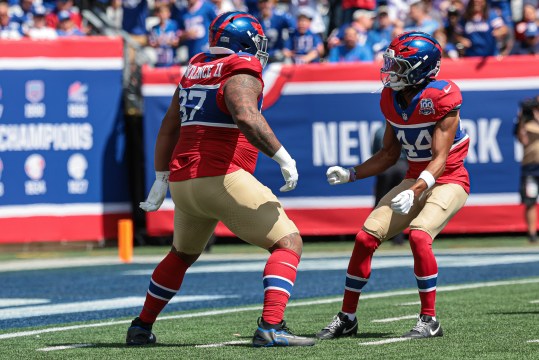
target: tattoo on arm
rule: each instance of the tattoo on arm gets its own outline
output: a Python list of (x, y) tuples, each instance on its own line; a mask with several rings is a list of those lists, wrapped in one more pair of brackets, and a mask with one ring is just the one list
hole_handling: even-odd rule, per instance
[(228, 109), (239, 129), (254, 146), (267, 155), (272, 157), (281, 145), (267, 122), (258, 109), (258, 98), (262, 90), (262, 85), (255, 77), (245, 74), (240, 74), (231, 77), (225, 84), (224, 93), (225, 102)]

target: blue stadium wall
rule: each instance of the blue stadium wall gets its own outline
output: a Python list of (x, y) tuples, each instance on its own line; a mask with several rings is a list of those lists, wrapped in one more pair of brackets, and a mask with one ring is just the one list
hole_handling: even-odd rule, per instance
[[(332, 187), (327, 184), (325, 174), (326, 168), (333, 165), (352, 166), (364, 161), (371, 156), (371, 137), (382, 124), (384, 119), (379, 108), (379, 94), (381, 86), (379, 75), (380, 64), (357, 64), (318, 64), (298, 66), (271, 65), (264, 72), (264, 114), (280, 140), (296, 160), (300, 179), (297, 189), (288, 193), (278, 193), (283, 181), (278, 166), (264, 155), (260, 155), (255, 175), (278, 195), (288, 213), (304, 235), (322, 235), (353, 234), (358, 231), (373, 205), (373, 178), (342, 186)], [(461, 112), (462, 125), (470, 137), (470, 150), (466, 162), (471, 178), (471, 194), (465, 207), (451, 221), (445, 229), (446, 233), (486, 233), (524, 231), (525, 227), (518, 191), (519, 177), (519, 161), (523, 151), (513, 135), (513, 123), (520, 100), (539, 95), (539, 58), (522, 56), (503, 58), (444, 60), (438, 78), (454, 80), (463, 92), (463, 104)], [(183, 69), (145, 69), (143, 92), (145, 102), (144, 134), (147, 154), (152, 154), (158, 129)], [(172, 232), (172, 202), (168, 198), (159, 212), (146, 215), (150, 234), (164, 234)], [(146, 183), (149, 190), (153, 180), (153, 156), (146, 156)], [(221, 223), (216, 230), (217, 235), (232, 235)]]

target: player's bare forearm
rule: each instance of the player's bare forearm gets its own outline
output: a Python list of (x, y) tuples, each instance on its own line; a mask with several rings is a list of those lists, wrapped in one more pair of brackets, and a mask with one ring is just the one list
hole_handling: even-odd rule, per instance
[(523, 122), (521, 117), (519, 113), (519, 121), (517, 127), (517, 137), (520, 143), (524, 146), (528, 145), (528, 138), (527, 133), (525, 129), (524, 122)]
[[(434, 129), (432, 139), (432, 159), (427, 166), (425, 170), (431, 173), (435, 180), (442, 175), (445, 169), (445, 165), (459, 125), (459, 111), (452, 111), (443, 118), (442, 120), (438, 121)], [(418, 195), (428, 187), (425, 181), (420, 179), (410, 188)]]
[(373, 156), (363, 163), (361, 165), (355, 166), (356, 172), (356, 179), (362, 179), (379, 174), (386, 170), (397, 162), (400, 156), (401, 150), (401, 144), (397, 139), (391, 126), (387, 124), (384, 134), (382, 149), (377, 152)]
[(178, 128), (177, 134), (171, 135), (159, 134), (156, 141), (154, 159), (154, 166), (156, 171), (165, 171), (169, 170), (169, 164), (172, 154), (177, 142), (179, 135), (180, 128)]
[(400, 152), (394, 153), (381, 149), (370, 158), (363, 163), (354, 167), (356, 171), (356, 179), (362, 179), (377, 175), (383, 172), (395, 164), (398, 159), (400, 155)]
[(180, 134), (180, 123), (181, 125), (179, 114), (180, 114), (179, 107), (179, 89), (176, 89), (166, 114), (165, 115), (161, 124), (157, 138), (155, 147), (154, 160), (154, 166), (156, 171), (164, 171), (168, 170), (170, 160)]
[(245, 136), (249, 142), (269, 157), (272, 157), (281, 146), (281, 145), (267, 122), (258, 109), (258, 98), (262, 91), (262, 84), (254, 77), (247, 74), (233, 75), (226, 83), (224, 90), (224, 97), (226, 105), (230, 113), (239, 129)]

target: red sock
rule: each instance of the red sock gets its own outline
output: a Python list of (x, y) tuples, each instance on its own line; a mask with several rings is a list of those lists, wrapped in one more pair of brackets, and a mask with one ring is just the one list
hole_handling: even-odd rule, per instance
[(264, 304), (262, 317), (267, 323), (274, 324), (278, 324), (283, 320), (285, 308), (289, 298), (296, 278), (297, 268), (300, 260), (300, 256), (292, 250), (286, 249), (276, 249), (270, 256), (266, 264), (263, 275), (264, 295)]
[(412, 230), (409, 235), (411, 247), (414, 259), (414, 271), (417, 282), (421, 304), (421, 309), (420, 313), (426, 315), (435, 316), (436, 287), (438, 274), (438, 269), (436, 260), (432, 250), (432, 244), (433, 240), (430, 235), (423, 231), (419, 230)]
[(169, 252), (165, 258), (160, 262), (153, 272), (143, 308), (139, 316), (143, 322), (153, 324), (159, 314), (170, 300), (180, 289), (185, 273), (189, 266), (176, 254)]
[(342, 307), (342, 311), (351, 314), (355, 313), (357, 308), (361, 290), (365, 285), (367, 283), (371, 273), (371, 265), (372, 257), (380, 242), (377, 238), (361, 230), (356, 236), (354, 248), (350, 259), (346, 276), (346, 279), (344, 295)]

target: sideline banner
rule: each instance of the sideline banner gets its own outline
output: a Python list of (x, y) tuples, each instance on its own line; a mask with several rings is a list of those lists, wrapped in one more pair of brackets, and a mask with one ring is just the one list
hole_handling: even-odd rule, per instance
[(116, 219), (130, 214), (129, 198), (124, 157), (124, 134), (121, 110), (123, 55), (122, 39), (106, 37), (75, 38), (50, 41), (1, 41), (0, 64), (0, 229), (0, 243), (58, 240), (98, 240), (116, 236)]
[[(371, 145), (373, 134), (382, 124), (384, 119), (379, 108), (379, 72), (380, 64), (351, 64), (323, 64), (296, 66), (271, 65), (264, 73), (265, 87), (264, 114), (278, 137), (297, 162), (300, 179), (297, 189), (288, 193), (278, 193), (283, 181), (277, 164), (263, 155), (259, 156), (259, 161), (255, 175), (279, 197), (289, 214), (304, 235), (354, 234), (358, 231), (373, 205), (373, 178), (341, 186), (328, 186), (325, 176), (326, 168), (333, 165), (353, 166), (371, 157)], [(470, 149), (466, 164), (471, 178), (471, 193), (466, 206), (448, 224), (444, 233), (469, 233), (525, 231), (525, 225), (518, 192), (521, 149), (513, 135), (513, 122), (520, 101), (539, 94), (539, 58), (523, 56), (500, 59), (492, 58), (485, 59), (471, 58), (458, 61), (444, 60), (438, 78), (454, 80), (462, 90), (464, 100), (461, 112), (462, 125), (470, 137)], [(153, 149), (160, 122), (180, 77), (181, 68), (155, 70), (145, 69), (143, 92), (145, 99), (145, 139), (148, 171), (147, 180), (148, 191), (153, 181)], [(173, 226), (172, 215), (173, 203), (167, 198), (162, 211), (148, 215), (148, 230), (154, 234), (171, 233)], [(221, 224), (217, 230), (217, 235), (231, 235)]]

